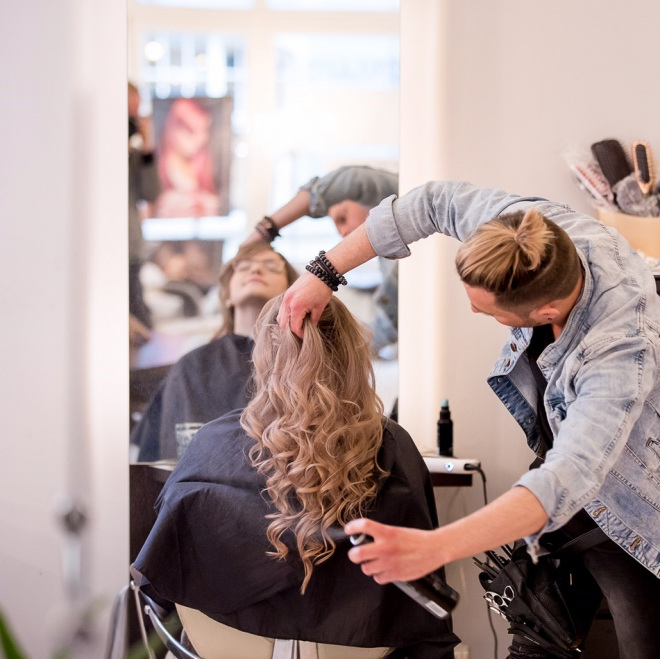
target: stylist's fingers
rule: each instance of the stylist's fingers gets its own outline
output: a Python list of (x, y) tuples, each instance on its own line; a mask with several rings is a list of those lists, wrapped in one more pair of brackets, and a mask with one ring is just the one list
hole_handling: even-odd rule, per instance
[[(385, 525), (366, 518), (360, 518), (348, 522), (344, 528), (344, 531), (347, 535), (356, 536), (363, 534), (370, 537), (369, 538), (374, 542), (385, 535), (386, 538), (389, 527)], [(357, 548), (364, 548), (372, 545), (372, 542), (361, 545)]]
[(350, 560), (359, 564), (362, 571), (365, 575), (373, 578), (375, 582), (382, 585), (394, 581), (394, 577), (390, 570), (391, 556), (391, 547), (387, 539), (392, 528), (369, 520), (356, 520), (351, 526), (347, 526), (345, 530), (353, 535), (359, 535), (363, 533), (373, 538), (373, 542), (358, 546), (350, 550), (348, 555)]
[(313, 323), (317, 324), (325, 307), (328, 303), (332, 295), (332, 291), (328, 286), (315, 276), (305, 272), (289, 289), (284, 296), (277, 319), (280, 326), (284, 329), (289, 328), (293, 333), (302, 338), (302, 326), (305, 318), (308, 314)]
[(344, 530), (348, 535), (355, 536), (366, 535), (370, 541), (355, 547), (349, 551), (348, 556), (351, 561), (360, 565), (363, 573), (374, 578), (379, 583), (387, 583), (385, 576), (388, 552), (387, 539), (393, 528), (368, 519), (361, 518), (350, 522), (345, 526)]
[(447, 562), (447, 557), (443, 553), (443, 548), (438, 543), (435, 531), (384, 525), (370, 520), (360, 519), (348, 523), (344, 529), (350, 536), (363, 533), (373, 538), (373, 542), (353, 548), (349, 552), (349, 560), (360, 564), (363, 572), (375, 578), (378, 583), (387, 583), (393, 581), (407, 581), (419, 578), (438, 568)]

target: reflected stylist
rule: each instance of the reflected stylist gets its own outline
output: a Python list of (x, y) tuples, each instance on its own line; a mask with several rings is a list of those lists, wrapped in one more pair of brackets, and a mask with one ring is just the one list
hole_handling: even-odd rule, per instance
[[(351, 550), (350, 558), (379, 583), (415, 579), (445, 564), (525, 537), (532, 557), (559, 535), (568, 539), (599, 527), (603, 531), (601, 543), (580, 553), (581, 568), (589, 572), (607, 598), (616, 628), (621, 657), (648, 659), (660, 657), (660, 424), (660, 303), (649, 267), (621, 236), (589, 216), (541, 198), (522, 197), (461, 182), (430, 182), (399, 198), (389, 198), (372, 210), (366, 223), (324, 256), (338, 275), (325, 274), (334, 287), (340, 285), (339, 276), (376, 255), (392, 258), (409, 256), (408, 244), (439, 232), (463, 241), (455, 262), (473, 312), (482, 313), (511, 328), (511, 334), (489, 378), (489, 384), (518, 421), (537, 459), (533, 469), (523, 475), (509, 491), (471, 515), (431, 532), (389, 527), (364, 519), (351, 522), (345, 531), (371, 535), (375, 542)], [(316, 321), (333, 292), (321, 277), (308, 272), (286, 293), (278, 321), (299, 335), (306, 314)], [(509, 657), (549, 657), (522, 637), (514, 636)], [(315, 265), (332, 270), (317, 257)]]

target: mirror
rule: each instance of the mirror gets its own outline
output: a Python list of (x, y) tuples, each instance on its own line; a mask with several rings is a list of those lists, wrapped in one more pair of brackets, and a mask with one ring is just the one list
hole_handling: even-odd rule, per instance
[[(211, 341), (222, 323), (217, 281), (222, 263), (232, 258), (257, 221), (287, 203), (307, 181), (347, 165), (365, 165), (390, 172), (398, 172), (399, 21), (397, 0), (318, 1), (272, 0), (129, 0), (129, 81), (136, 83), (137, 100), (129, 95), (129, 128), (131, 156), (143, 149), (141, 167), (155, 171), (160, 182), (158, 193), (131, 194), (132, 219), (131, 244), (132, 317), (151, 326), (145, 333), (138, 324), (131, 354), (131, 423), (138, 424), (160, 382), (181, 356)], [(273, 245), (299, 272), (320, 249), (328, 249), (341, 238), (331, 219), (304, 217), (284, 228)], [(349, 274), (349, 285), (338, 293), (357, 317), (369, 324), (375, 316), (374, 291), (383, 276), (376, 260)], [(392, 410), (398, 393), (396, 344), (388, 346), (374, 359), (378, 388), (387, 414)], [(135, 287), (147, 308), (143, 318), (133, 307)], [(134, 248), (135, 224), (144, 239)], [(131, 460), (140, 458), (139, 448), (131, 446)], [(169, 457), (151, 453), (146, 459)]]

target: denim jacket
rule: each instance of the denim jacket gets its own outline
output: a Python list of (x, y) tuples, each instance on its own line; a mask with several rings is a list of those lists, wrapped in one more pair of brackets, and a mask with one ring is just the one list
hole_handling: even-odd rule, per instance
[[(409, 255), (408, 244), (438, 231), (464, 241), (479, 225), (503, 213), (511, 213), (535, 205), (542, 214), (566, 230), (576, 246), (584, 269), (584, 287), (559, 338), (539, 356), (538, 364), (548, 383), (543, 402), (555, 441), (542, 466), (523, 475), (516, 483), (529, 489), (538, 498), (550, 519), (539, 532), (526, 538), (533, 557), (539, 553), (539, 536), (561, 527), (583, 507), (610, 538), (656, 575), (660, 577), (660, 303), (653, 276), (643, 260), (618, 233), (586, 215), (540, 198), (522, 197), (458, 182), (435, 182), (421, 186), (399, 199), (388, 199), (372, 211), (366, 225), (369, 238), (378, 255), (397, 259)], [(510, 336), (490, 374), (489, 384), (525, 432), (528, 445), (535, 451), (540, 443), (536, 412), (537, 392), (526, 353), (532, 333), (531, 328), (511, 328)]]

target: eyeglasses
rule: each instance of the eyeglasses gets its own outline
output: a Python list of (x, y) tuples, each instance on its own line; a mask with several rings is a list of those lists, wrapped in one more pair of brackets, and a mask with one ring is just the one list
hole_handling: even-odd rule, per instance
[(280, 259), (271, 258), (263, 260), (242, 259), (235, 262), (233, 268), (235, 272), (245, 272), (249, 271), (252, 265), (256, 264), (262, 267), (267, 271), (271, 273), (276, 273), (278, 274), (284, 272), (285, 268), (285, 262)]

